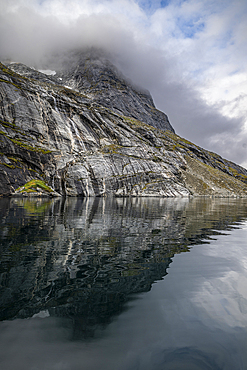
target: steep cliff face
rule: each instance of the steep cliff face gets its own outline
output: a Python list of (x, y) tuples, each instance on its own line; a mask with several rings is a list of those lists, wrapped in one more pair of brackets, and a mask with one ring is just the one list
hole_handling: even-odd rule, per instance
[(57, 192), (62, 195), (99, 196), (109, 194), (120, 196), (185, 196), (194, 195), (247, 196), (247, 174), (246, 170), (175, 135), (166, 115), (155, 108), (150, 94), (135, 87), (123, 77), (109, 61), (91, 53), (78, 54), (61, 64), (54, 75), (48, 75), (17, 63), (6, 65), (0, 64), (0, 194), (7, 195), (14, 193), (16, 189), (32, 179), (43, 180)]

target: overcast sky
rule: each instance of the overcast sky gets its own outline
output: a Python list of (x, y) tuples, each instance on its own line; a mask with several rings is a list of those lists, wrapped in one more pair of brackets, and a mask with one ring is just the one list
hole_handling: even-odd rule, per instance
[(114, 54), (123, 73), (137, 83), (150, 91), (158, 108), (166, 113), (177, 134), (205, 148), (215, 152), (230, 160), (247, 167), (247, 20), (247, 0), (239, 0), (92, 0), (0, 0), (0, 60), (7, 58), (34, 66), (45, 62), (47, 55), (54, 51), (66, 50), (75, 47), (95, 46), (103, 48)]

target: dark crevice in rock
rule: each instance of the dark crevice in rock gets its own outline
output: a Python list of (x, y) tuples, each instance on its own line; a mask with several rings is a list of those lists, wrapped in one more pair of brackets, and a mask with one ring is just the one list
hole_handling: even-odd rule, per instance
[(8, 68), (0, 63), (0, 163), (1, 175), (0, 194), (8, 195), (31, 179), (43, 179), (61, 195), (97, 196), (111, 194), (118, 196), (187, 196), (194, 195), (225, 196), (247, 196), (247, 170), (176, 135), (165, 114), (156, 109), (149, 93), (136, 87), (121, 74), (105, 56), (91, 51), (81, 53), (76, 52), (59, 59), (60, 65), (56, 70), (55, 76), (47, 76), (21, 64), (10, 64)]

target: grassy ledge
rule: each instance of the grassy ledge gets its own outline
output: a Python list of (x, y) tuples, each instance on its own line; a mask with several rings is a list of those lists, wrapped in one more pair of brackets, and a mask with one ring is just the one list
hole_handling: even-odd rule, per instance
[(48, 186), (45, 182), (41, 180), (36, 180), (34, 179), (28, 182), (24, 185), (16, 189), (16, 194), (36, 193), (39, 192), (50, 194), (54, 192), (54, 190)]

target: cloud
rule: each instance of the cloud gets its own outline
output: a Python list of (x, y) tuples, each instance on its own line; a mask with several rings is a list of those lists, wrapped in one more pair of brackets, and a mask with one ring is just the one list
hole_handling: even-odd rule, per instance
[(244, 0), (213, 0), (158, 1), (138, 0), (0, 0), (0, 59), (10, 58), (31, 65), (44, 65), (49, 55), (54, 52), (83, 47), (94, 46), (103, 48), (115, 55), (115, 61), (124, 74), (138, 84), (150, 90), (158, 108), (167, 113), (173, 126), (178, 134), (233, 161), (247, 166), (247, 125), (246, 121), (247, 99), (247, 72), (246, 61), (247, 43), (246, 39), (247, 27), (246, 23), (247, 5)]

